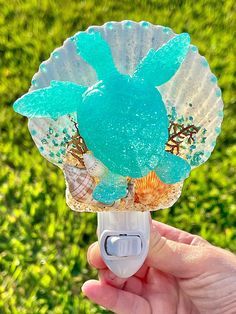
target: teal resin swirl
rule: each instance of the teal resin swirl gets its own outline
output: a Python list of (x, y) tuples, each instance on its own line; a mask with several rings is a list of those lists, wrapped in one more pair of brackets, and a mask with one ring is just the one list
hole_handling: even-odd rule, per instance
[(178, 35), (157, 50), (151, 49), (138, 65), (132, 76), (119, 73), (114, 64), (110, 48), (99, 32), (91, 34), (79, 33), (76, 38), (77, 53), (96, 70), (98, 81), (91, 87), (83, 86), (70, 82), (52, 81), (49, 87), (30, 92), (17, 100), (14, 104), (14, 110), (28, 117), (46, 117), (54, 119), (73, 112), (77, 112), (77, 119), (80, 133), (89, 149), (109, 170), (96, 187), (93, 194), (94, 199), (109, 204), (127, 195), (127, 182), (126, 177), (137, 178), (147, 175), (153, 169), (164, 183), (171, 184), (184, 180), (190, 173), (190, 165), (182, 158), (165, 151), (165, 146), (168, 140), (168, 118), (166, 109), (160, 93), (156, 87), (167, 82), (178, 71), (188, 52), (190, 41), (189, 35), (185, 33)]

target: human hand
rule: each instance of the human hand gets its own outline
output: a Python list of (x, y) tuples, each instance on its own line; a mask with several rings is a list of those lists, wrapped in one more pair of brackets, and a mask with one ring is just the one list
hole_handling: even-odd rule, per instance
[(127, 279), (122, 279), (115, 276), (106, 266), (100, 255), (99, 247), (97, 242), (92, 245), (88, 251), (88, 260), (91, 265), (99, 270), (99, 281), (93, 280), (89, 280), (83, 285), (82, 290), (85, 295), (94, 302), (116, 313), (123, 314), (150, 314), (148, 313), (169, 314), (177, 313), (180, 314), (210, 313), (219, 314), (236, 314), (236, 257), (231, 253), (225, 250), (215, 247), (202, 238), (158, 222), (152, 220), (152, 228), (149, 253), (145, 262), (141, 269), (133, 276)]

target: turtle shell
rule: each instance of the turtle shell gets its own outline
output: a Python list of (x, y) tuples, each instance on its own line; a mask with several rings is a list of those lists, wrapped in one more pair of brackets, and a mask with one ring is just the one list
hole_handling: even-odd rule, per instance
[(111, 171), (120, 175), (135, 178), (144, 176), (157, 165), (165, 150), (165, 145), (168, 139), (168, 121), (166, 109), (160, 94), (157, 89), (147, 84), (142, 80), (129, 77), (128, 75), (112, 76), (107, 83), (102, 81), (91, 88), (85, 93), (83, 102), (78, 108), (78, 117), (80, 133), (84, 139), (88, 147), (98, 159), (102, 161)]

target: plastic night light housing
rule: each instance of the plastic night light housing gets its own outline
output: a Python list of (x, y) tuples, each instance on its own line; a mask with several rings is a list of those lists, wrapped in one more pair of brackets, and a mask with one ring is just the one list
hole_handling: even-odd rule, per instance
[(197, 47), (190, 44), (190, 37), (187, 33), (175, 34), (170, 28), (143, 22), (122, 21), (124, 22), (109, 22), (101, 26), (92, 26), (83, 32), (79, 32), (64, 42), (63, 46), (53, 51), (49, 59), (41, 64), (38, 72), (34, 75), (29, 92), (14, 102), (15, 111), (29, 118), (29, 130), (41, 154), (50, 161), (62, 169), (66, 183), (66, 202), (73, 211), (98, 211), (98, 236), (102, 256), (108, 267), (119, 277), (129, 277), (139, 269), (147, 256), (150, 233), (149, 211), (171, 207), (180, 197), (184, 181), (189, 175), (191, 170), (205, 162), (210, 156), (219, 134), (223, 115), (223, 104), (216, 77), (212, 73), (206, 59), (198, 53)]
[(150, 212), (100, 212), (98, 215), (98, 230), (97, 230), (101, 254), (105, 262), (115, 275), (121, 278), (128, 278), (138, 271), (144, 262), (148, 252), (150, 233)]

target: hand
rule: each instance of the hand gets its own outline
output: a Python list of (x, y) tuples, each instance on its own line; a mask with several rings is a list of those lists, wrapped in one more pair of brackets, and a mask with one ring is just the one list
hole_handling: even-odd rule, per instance
[(202, 238), (152, 220), (152, 228), (149, 253), (144, 265), (135, 275), (127, 279), (121, 279), (115, 276), (106, 266), (101, 257), (98, 244), (94, 243), (88, 250), (88, 260), (91, 265), (99, 269), (99, 281), (94, 280), (90, 280), (85, 283), (82, 288), (83, 293), (94, 302), (116, 313), (123, 314), (175, 314), (173, 313), (184, 314), (206, 313), (209, 314), (236, 314), (236, 257), (231, 253), (225, 250), (215, 247)]

